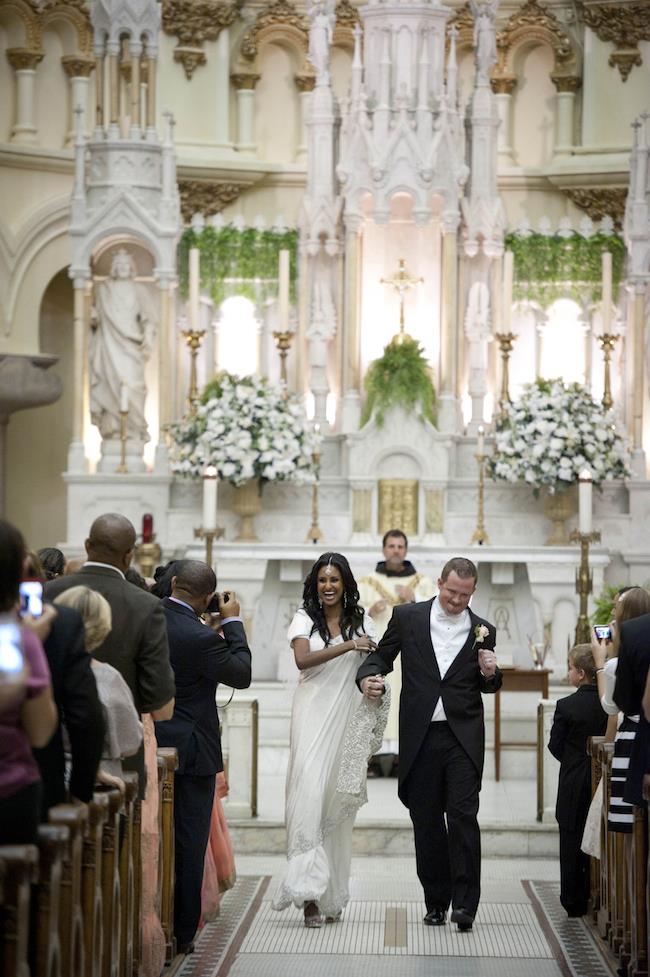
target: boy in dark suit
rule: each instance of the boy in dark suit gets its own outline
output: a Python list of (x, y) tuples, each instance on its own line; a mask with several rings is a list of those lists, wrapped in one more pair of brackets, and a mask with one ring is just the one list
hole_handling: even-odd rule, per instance
[(548, 746), (553, 756), (560, 761), (560, 768), (556, 812), (560, 835), (561, 902), (569, 917), (578, 917), (587, 913), (589, 894), (589, 857), (580, 849), (586, 819), (591, 800), (591, 768), (587, 747), (588, 737), (604, 735), (607, 723), (607, 716), (601, 706), (595, 681), (596, 669), (590, 644), (575, 645), (569, 655), (568, 680), (576, 689), (575, 693), (558, 700)]

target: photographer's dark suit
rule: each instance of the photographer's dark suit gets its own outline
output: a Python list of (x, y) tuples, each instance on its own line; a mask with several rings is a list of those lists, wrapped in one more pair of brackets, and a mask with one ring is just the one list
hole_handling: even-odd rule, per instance
[(167, 625), (171, 660), (176, 682), (175, 710), (171, 720), (156, 723), (156, 738), (160, 746), (175, 747), (179, 755), (179, 764), (175, 777), (174, 811), (176, 852), (175, 907), (175, 934), (179, 948), (187, 947), (194, 937), (200, 918), (203, 867), (210, 826), (216, 775), (223, 767), (216, 697), (217, 686), (221, 683), (240, 689), (248, 688), (251, 680), (251, 657), (242, 623), (238, 619), (223, 624), (223, 638), (201, 622), (192, 608), (173, 599), (166, 598), (162, 601)]
[(642, 795), (642, 784), (644, 773), (650, 773), (650, 725), (643, 713), (641, 704), (650, 662), (650, 614), (645, 614), (624, 622), (621, 627), (619, 652), (613, 701), (626, 716), (640, 715), (639, 727), (633, 744), (623, 797), (626, 802), (642, 807), (645, 803)]
[[(469, 635), (442, 679), (431, 639), (431, 613), (433, 600), (423, 602), (396, 606), (387, 630), (376, 651), (367, 656), (357, 673), (357, 685), (366, 676), (390, 673), (395, 658), (401, 651), (402, 679), (399, 720), (399, 797), (408, 808), (414, 827), (417, 869), (424, 891), (427, 910), (464, 907), (473, 917), (480, 898), (480, 836), (477, 819), (479, 793), (483, 768), (485, 733), (481, 692), (494, 693), (501, 687), (502, 677), (498, 670), (490, 679), (483, 676), (478, 665), (478, 649), (494, 649), (496, 629), (468, 609), (470, 620)], [(447, 722), (431, 722), (439, 697), (443, 700)], [(480, 644), (476, 642), (475, 629), (484, 624), (489, 632)]]

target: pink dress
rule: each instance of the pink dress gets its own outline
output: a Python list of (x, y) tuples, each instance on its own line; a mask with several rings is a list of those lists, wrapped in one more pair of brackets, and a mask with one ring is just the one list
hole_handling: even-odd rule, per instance
[(220, 894), (233, 886), (236, 878), (233, 849), (221, 799), (228, 795), (228, 787), (224, 772), (220, 772), (217, 776), (214, 802), (211, 817), (210, 834), (205, 858), (202, 891), (202, 915), (201, 926), (212, 920), (218, 914)]
[(158, 791), (157, 748), (153, 722), (150, 715), (146, 714), (142, 718), (144, 733), (145, 764), (147, 776), (147, 786), (145, 798), (142, 804), (142, 899), (141, 903), (142, 921), (142, 946), (140, 972), (141, 977), (159, 977), (164, 968), (166, 949), (165, 939), (159, 916), (158, 893), (159, 839), (158, 819), (159, 797)]

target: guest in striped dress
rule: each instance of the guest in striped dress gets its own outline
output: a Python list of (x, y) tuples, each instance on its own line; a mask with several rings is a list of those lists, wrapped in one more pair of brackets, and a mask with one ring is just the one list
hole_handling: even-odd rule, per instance
[(623, 795), (633, 742), (638, 728), (639, 715), (624, 715), (616, 731), (619, 709), (613, 698), (616, 679), (621, 626), (624, 622), (650, 612), (650, 594), (642, 587), (629, 587), (619, 592), (614, 608), (614, 620), (611, 625), (611, 638), (599, 639), (595, 632), (592, 638), (592, 651), (596, 665), (596, 676), (603, 709), (610, 717), (606, 739), (615, 743), (611, 781), (611, 796), (608, 814), (608, 830), (626, 834), (631, 837), (633, 821), (633, 806), (624, 801)]

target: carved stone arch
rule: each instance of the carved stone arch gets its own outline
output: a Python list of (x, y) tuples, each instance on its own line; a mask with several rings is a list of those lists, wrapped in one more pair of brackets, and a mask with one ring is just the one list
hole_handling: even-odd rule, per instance
[(447, 23), (446, 52), (449, 53), (450, 41), (450, 32), (453, 27), (457, 30), (456, 44), (456, 49), (458, 53), (463, 53), (468, 50), (473, 50), (474, 46), (474, 19), (468, 1), (454, 15)]
[[(32, 6), (23, 0), (5, 0), (0, 6), (0, 22), (10, 30), (10, 43), (13, 48), (19, 47), (34, 53), (42, 53), (42, 27), (40, 18)], [(14, 44), (11, 36), (17, 25), (25, 32), (20, 43)]]
[(262, 10), (250, 28), (243, 36), (239, 52), (243, 68), (259, 73), (259, 51), (267, 44), (274, 43), (289, 49), (295, 53), (299, 71), (304, 71), (307, 58), (309, 37), (307, 20), (289, 0), (275, 0)]
[(508, 82), (517, 77), (514, 68), (514, 58), (518, 50), (524, 47), (538, 45), (551, 47), (554, 58), (554, 68), (551, 78), (559, 91), (574, 90), (579, 86), (581, 71), (580, 54), (573, 40), (563, 29), (553, 13), (547, 10), (536, 0), (526, 0), (523, 6), (510, 17), (505, 27), (497, 36), (497, 63), (493, 71), (492, 80), (493, 88), (501, 81)]
[[(65, 51), (66, 55), (77, 55), (88, 58), (91, 54), (93, 47), (93, 36), (91, 23), (83, 11), (71, 5), (63, 3), (49, 6), (45, 8), (42, 15), (42, 30), (55, 29), (61, 24), (69, 30), (71, 29), (76, 40), (74, 48)], [(64, 48), (72, 46), (64, 43)]]
[(336, 18), (332, 40), (332, 46), (341, 48), (350, 51), (354, 49), (355, 37), (355, 29), (357, 25), (363, 30), (363, 25), (357, 7), (349, 0), (339, 0), (335, 9)]

